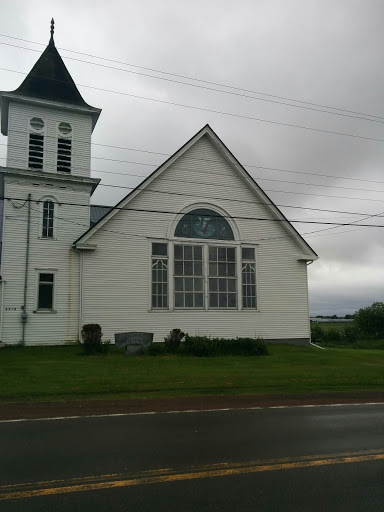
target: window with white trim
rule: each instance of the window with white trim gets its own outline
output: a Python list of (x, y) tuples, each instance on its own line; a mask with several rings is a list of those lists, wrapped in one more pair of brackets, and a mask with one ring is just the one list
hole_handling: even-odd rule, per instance
[(42, 227), (41, 238), (54, 238), (54, 217), (55, 205), (52, 200), (46, 200), (43, 202), (42, 221)]
[(45, 122), (40, 118), (34, 117), (30, 120), (29, 129), (29, 135), (28, 158), (28, 168), (41, 170), (43, 169), (44, 151), (44, 132)]
[(38, 286), (37, 309), (40, 310), (53, 310), (54, 306), (54, 286), (55, 274), (47, 272), (39, 272), (38, 277)]
[(254, 309), (257, 307), (256, 294), (256, 269), (255, 252), (255, 248), (242, 247), (241, 251), (242, 251), (242, 297), (243, 309)]
[(236, 247), (209, 246), (209, 308), (228, 308), (233, 309), (237, 308), (237, 288), (236, 265)]
[(153, 242), (151, 255), (152, 265), (152, 284), (151, 305), (152, 309), (175, 309), (226, 310), (257, 309), (256, 292), (256, 270), (255, 247), (245, 247), (235, 242), (232, 228), (226, 219), (212, 210), (202, 208), (185, 214), (178, 223), (175, 230), (175, 239), (168, 242)]
[(204, 292), (203, 257), (203, 247), (200, 245), (184, 245), (174, 244), (174, 302), (175, 308), (189, 308), (200, 309), (204, 308)]
[(57, 156), (57, 171), (62, 172), (71, 173), (72, 146), (72, 128), (70, 124), (66, 122), (61, 122), (58, 126), (58, 131)]
[(152, 282), (151, 304), (153, 309), (168, 309), (168, 243), (152, 243), (152, 258), (151, 262)]

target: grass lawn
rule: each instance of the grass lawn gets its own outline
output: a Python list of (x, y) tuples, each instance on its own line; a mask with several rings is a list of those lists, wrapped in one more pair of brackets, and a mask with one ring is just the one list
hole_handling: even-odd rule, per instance
[(109, 355), (83, 356), (79, 347), (75, 346), (57, 347), (8, 347), (0, 350), (0, 402), (29, 401), (51, 401), (56, 400), (138, 398), (226, 394), (307, 393), (366, 391), (384, 391), (384, 351), (336, 349), (320, 350), (312, 347), (270, 346), (271, 355), (262, 357), (224, 357), (200, 358), (176, 355), (155, 357), (145, 356), (125, 357), (122, 352), (113, 347)]

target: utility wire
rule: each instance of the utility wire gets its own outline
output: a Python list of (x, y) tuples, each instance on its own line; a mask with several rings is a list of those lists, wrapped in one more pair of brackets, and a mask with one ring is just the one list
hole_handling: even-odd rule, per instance
[[(332, 185), (327, 185), (316, 183), (312, 183), (288, 180), (283, 180), (272, 178), (268, 178), (260, 176), (252, 176), (253, 179), (275, 182), (309, 186), (330, 188), (362, 191), (378, 193), (384, 193), (384, 190), (366, 189), (359, 187), (360, 188)], [(149, 175), (136, 174), (127, 172), (122, 173), (115, 171), (95, 169), (92, 169), (92, 172), (130, 176), (147, 178)], [(195, 172), (200, 174), (207, 175), (206, 171), (201, 171), (191, 168), (179, 166), (175, 170), (185, 170), (189, 172)], [(157, 164), (153, 164), (138, 162), (133, 162), (125, 161), (128, 163), (150, 166), (156, 168)], [(76, 167), (72, 167), (72, 170), (89, 170), (89, 167)], [(10, 144), (7, 146), (25, 149), (25, 146), (21, 145)], [(209, 171), (209, 175), (213, 175), (222, 176), (222, 173), (217, 173)], [(221, 186), (226, 186), (230, 188), (242, 188), (230, 185), (218, 184)], [(50, 150), (46, 149), (45, 152), (56, 154), (57, 150)], [(191, 183), (201, 183), (205, 185), (208, 183), (191, 181)], [(178, 180), (171, 180), (168, 178), (163, 178), (169, 181), (180, 181)], [(16, 159), (21, 162), (25, 162), (25, 159)], [(113, 160), (111, 159), (105, 158), (104, 160)], [(384, 183), (378, 181), (373, 183)], [(6, 160), (6, 157), (0, 158)], [(46, 136), (49, 137), (56, 138), (52, 136)], [(368, 180), (360, 180), (363, 181), (370, 181)], [(5, 146), (7, 144), (0, 144)]]
[[(384, 124), (384, 119), (380, 121), (379, 116), (372, 116), (373, 118), (359, 116), (345, 113), (326, 110), (302, 105), (295, 104), (264, 98), (260, 98), (246, 94), (227, 90), (223, 90), (198, 84), (189, 83), (178, 80), (163, 77), (116, 67), (66, 56), (66, 59), (114, 70), (165, 81), (181, 85), (198, 88), (210, 91), (218, 92), (224, 94), (236, 96), (257, 101), (262, 101), (289, 107), (302, 109), (333, 115), (368, 121), (378, 123)], [(0, 44), (17, 48), (41, 53), (39, 50), (15, 45), (3, 42), (0, 41)]]
[[(322, 133), (360, 139), (363, 140), (384, 142), (384, 139), (359, 135), (357, 134), (341, 132), (302, 125), (272, 120), (228, 112), (202, 107), (195, 106), (182, 103), (173, 102), (130, 93), (92, 86), (84, 84), (75, 84), (80, 87), (84, 87), (99, 91), (111, 93), (142, 100), (149, 101), (181, 108), (206, 112), (242, 119), (281, 126), (306, 130), (313, 132)], [(0, 67), (0, 70), (33, 76), (27, 73)], [(46, 79), (58, 82), (62, 82), (62, 81), (46, 77)]]
[[(347, 226), (354, 225), (350, 222), (346, 223), (339, 223), (327, 221), (328, 222), (313, 221), (305, 220), (307, 221), (299, 220), (277, 219), (258, 217), (252, 217), (235, 215), (233, 216), (219, 214), (215, 215), (214, 214), (209, 217), (214, 217), (227, 218), (232, 220), (236, 219), (243, 220), (249, 220), (285, 223), (290, 224), (294, 223), (315, 224), (328, 225)], [(113, 206), (112, 205), (111, 210), (118, 210), (131, 211), (145, 213), (179, 215), (180, 211), (165, 210), (147, 209)], [(58, 201), (57, 204), (69, 206), (90, 208), (89, 204), (74, 203), (68, 202)], [(25, 198), (18, 198), (3, 196), (0, 199), (8, 200), (25, 201)], [(384, 225), (361, 224), (360, 227), (377, 227), (384, 228)], [(44, 203), (44, 200), (31, 199), (26, 202)]]
[[(355, 117), (358, 119), (364, 119), (369, 121), (384, 122), (384, 117), (345, 109), (286, 97), (274, 95), (268, 93), (246, 89), (226, 84), (204, 80), (196, 78), (137, 65), (104, 57), (97, 56), (82, 52), (56, 47), (59, 49), (72, 53), (114, 63), (121, 64), (139, 69), (145, 70), (196, 82), (202, 83), (234, 90), (277, 99), (319, 107), (322, 109), (329, 109), (356, 115), (347, 117)], [(193, 84), (187, 83), (147, 74), (135, 72), (130, 70), (107, 66), (97, 63), (89, 61), (85, 61), (65, 56), (66, 59), (78, 60), (78, 61), (110, 68), (125, 72), (139, 74), (153, 78), (166, 80), (191, 86), (203, 88), (229, 94), (237, 94), (235, 93), (213, 88), (209, 88)], [(336, 115), (343, 115), (337, 112), (333, 112), (316, 109), (299, 105), (289, 104), (241, 94), (237, 95), (263, 101), (271, 101), (281, 104), (299, 108), (304, 108)], [(25, 42), (46, 46), (46, 44), (10, 36), (1, 33), (0, 36)], [(9, 44), (11, 43), (0, 42), (2, 44), (40, 53), (40, 50), (14, 45)], [(370, 120), (366, 117), (375, 118)], [(366, 116), (364, 117), (358, 117), (356, 116)]]

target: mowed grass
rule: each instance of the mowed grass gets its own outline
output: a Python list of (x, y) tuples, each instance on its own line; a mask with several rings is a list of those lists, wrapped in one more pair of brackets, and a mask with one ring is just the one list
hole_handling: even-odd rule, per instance
[(114, 347), (109, 355), (101, 356), (85, 356), (81, 354), (81, 348), (76, 346), (59, 347), (8, 347), (0, 350), (0, 402), (136, 398), (191, 396), (196, 395), (277, 394), (317, 394), (327, 392), (384, 391), (384, 351), (377, 350), (317, 349), (313, 347), (270, 346), (271, 355), (262, 357), (222, 357), (202, 358), (182, 356), (162, 356), (156, 357), (144, 356), (126, 357)]

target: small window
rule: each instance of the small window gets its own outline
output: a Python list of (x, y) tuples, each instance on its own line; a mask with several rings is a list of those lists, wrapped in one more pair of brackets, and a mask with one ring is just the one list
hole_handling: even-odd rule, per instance
[(38, 309), (53, 310), (53, 303), (54, 281), (54, 273), (39, 273), (38, 292)]
[(167, 256), (168, 252), (168, 247), (166, 243), (153, 243), (152, 246), (152, 255), (157, 256)]
[(41, 236), (44, 238), (54, 238), (54, 204), (52, 200), (48, 200), (43, 202), (43, 206), (42, 227), (42, 231)]
[(62, 172), (71, 173), (72, 144), (71, 136), (72, 132), (72, 128), (70, 124), (65, 122), (61, 122), (58, 127), (59, 135), (57, 149), (57, 171)]

